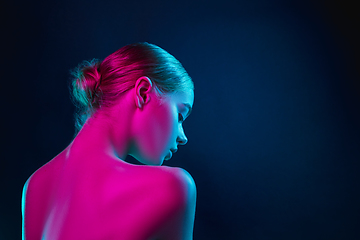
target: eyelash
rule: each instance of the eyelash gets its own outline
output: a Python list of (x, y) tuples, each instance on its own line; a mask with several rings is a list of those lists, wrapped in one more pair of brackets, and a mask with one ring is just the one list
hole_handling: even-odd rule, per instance
[(183, 122), (184, 120), (183, 116), (181, 116), (183, 115), (179, 113), (178, 120), (179, 122)]

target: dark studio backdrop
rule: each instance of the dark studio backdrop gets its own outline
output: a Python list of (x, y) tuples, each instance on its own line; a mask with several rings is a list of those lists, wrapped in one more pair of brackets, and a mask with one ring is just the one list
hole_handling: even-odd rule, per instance
[(194, 240), (233, 239), (255, 240), (272, 239), (360, 239), (359, 226), (359, 210), (360, 108), (358, 13), (357, 6), (349, 1), (333, 4), (326, 1), (302, 1), (296, 4), (285, 1), (93, 1), (12, 1), (1, 3), (2, 18), (1, 109), (1, 172), (0, 240), (21, 239), (21, 220), (20, 203), (23, 184), (32, 173), (64, 149), (73, 138), (73, 110), (68, 89), (69, 71), (83, 60), (95, 58), (102, 59), (124, 45), (144, 40), (161, 46), (180, 60), (195, 82), (195, 100), (193, 112), (184, 125), (189, 142), (166, 164), (185, 168), (191, 173), (197, 185), (198, 195), (194, 234)]

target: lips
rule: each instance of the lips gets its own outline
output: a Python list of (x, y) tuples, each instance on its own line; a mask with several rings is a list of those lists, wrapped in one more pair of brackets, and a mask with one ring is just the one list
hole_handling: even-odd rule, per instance
[(172, 149), (174, 148), (170, 149), (168, 153), (165, 158), (165, 160), (167, 160), (171, 159), (172, 155), (177, 152), (178, 149)]
[(167, 155), (165, 156), (165, 160), (169, 160), (172, 156), (172, 151), (169, 151)]

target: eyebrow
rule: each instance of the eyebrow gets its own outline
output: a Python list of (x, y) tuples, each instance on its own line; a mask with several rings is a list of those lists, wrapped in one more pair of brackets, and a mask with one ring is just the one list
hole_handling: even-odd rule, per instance
[(184, 106), (188, 108), (188, 111), (186, 117), (188, 117), (191, 113), (192, 109), (191, 105), (187, 103), (183, 103)]

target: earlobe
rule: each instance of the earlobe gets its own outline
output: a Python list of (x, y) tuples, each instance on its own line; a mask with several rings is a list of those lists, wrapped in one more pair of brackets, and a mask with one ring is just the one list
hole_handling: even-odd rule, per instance
[(136, 81), (135, 86), (135, 102), (138, 108), (142, 109), (143, 105), (149, 102), (150, 100), (150, 93), (153, 85), (151, 80), (147, 77), (146, 76), (142, 76)]
[(137, 98), (137, 107), (141, 109), (142, 107), (142, 103), (141, 105), (140, 100), (141, 99)]

